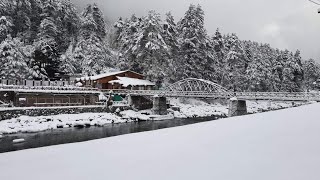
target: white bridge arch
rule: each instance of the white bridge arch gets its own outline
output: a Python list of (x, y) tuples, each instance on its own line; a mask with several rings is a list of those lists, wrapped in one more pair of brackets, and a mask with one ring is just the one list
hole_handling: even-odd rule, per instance
[(164, 89), (167, 91), (182, 92), (184, 91), (189, 92), (198, 92), (217, 93), (230, 93), (228, 90), (220, 85), (210, 81), (201, 79), (192, 78), (188, 78), (183, 80), (182, 80), (170, 85)]

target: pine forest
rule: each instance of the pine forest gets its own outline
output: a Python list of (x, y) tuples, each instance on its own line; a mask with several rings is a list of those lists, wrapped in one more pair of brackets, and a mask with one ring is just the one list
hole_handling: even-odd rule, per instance
[(318, 87), (314, 86), (320, 77), (320, 66), (318, 62), (312, 59), (302, 59), (299, 49), (294, 52), (274, 48), (267, 44), (246, 40), (241, 40), (235, 33), (225, 34), (218, 29), (214, 34), (208, 34), (205, 28), (205, 13), (200, 5), (190, 5), (181, 19), (177, 19), (169, 12), (163, 16), (152, 10), (143, 17), (132, 16), (119, 18), (116, 22), (111, 24), (107, 23), (102, 12), (97, 4), (89, 4), (82, 10), (78, 10), (69, 0), (0, 0), (0, 78), (32, 79), (56, 79), (64, 75), (71, 75), (80, 74), (84, 76), (94, 75), (117, 70), (131, 70), (145, 75), (147, 79), (153, 81), (162, 86), (190, 77), (213, 81), (232, 91), (295, 92), (309, 91)]

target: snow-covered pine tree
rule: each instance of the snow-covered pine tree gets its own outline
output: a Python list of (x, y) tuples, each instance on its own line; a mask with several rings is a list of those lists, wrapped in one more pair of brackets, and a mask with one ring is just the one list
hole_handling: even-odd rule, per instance
[(258, 43), (253, 42), (249, 42), (246, 49), (247, 57), (250, 57), (250, 59), (248, 67), (246, 71), (247, 73), (245, 78), (248, 83), (245, 84), (249, 85), (248, 90), (253, 91), (264, 91), (262, 92), (272, 91), (272, 70), (271, 65), (272, 57), (271, 55), (272, 51), (269, 46), (270, 45), (263, 44), (259, 45)]
[(12, 30), (12, 26), (13, 26), (11, 22), (10, 21), (6, 16), (1, 16), (0, 19), (0, 42), (1, 42), (6, 39), (9, 34), (10, 34)]
[[(272, 61), (272, 65), (273, 69), (272, 68), (273, 74), (272, 78), (273, 78), (277, 81), (273, 81), (273, 87), (274, 91), (278, 92), (278, 91), (280, 92), (282, 88), (283, 74), (284, 67), (284, 63), (282, 59), (282, 51), (281, 51), (278, 49), (277, 48), (275, 55), (276, 53), (276, 58)], [(277, 82), (279, 83), (274, 83)]]
[(143, 18), (138, 18), (133, 14), (129, 20), (128, 18), (125, 22), (123, 29), (119, 35), (118, 40), (119, 59), (120, 61), (118, 67), (121, 69), (131, 69), (137, 71), (142, 72), (142, 70), (139, 65), (136, 55), (133, 50), (133, 47), (135, 47), (137, 42), (138, 42), (139, 34), (143, 25)]
[(4, 0), (0, 1), (0, 12), (1, 16), (5, 16), (11, 13), (12, 13), (12, 4), (13, 6), (12, 2), (14, 1), (10, 0)]
[(221, 78), (220, 71), (221, 73), (219, 65), (218, 57), (214, 50), (214, 43), (212, 38), (208, 37), (206, 37), (206, 44), (204, 47), (205, 54), (205, 58), (207, 63), (203, 70), (203, 78), (214, 82), (219, 82), (220, 76)]
[(118, 20), (118, 21), (115, 22), (113, 26), (114, 27), (114, 31), (112, 35), (111, 42), (111, 46), (117, 50), (119, 50), (121, 47), (122, 39), (123, 41), (125, 34), (126, 36), (126, 22), (124, 21), (123, 20), (121, 16)]
[[(33, 60), (34, 58), (34, 64), (36, 67), (40, 67), (39, 71), (40, 71), (42, 75), (46, 75), (47, 77), (51, 79), (55, 78), (56, 73), (59, 73), (58, 70), (60, 64), (59, 59), (58, 45), (55, 38), (56, 38), (59, 33), (59, 30), (55, 22), (55, 21), (54, 17), (51, 17), (52, 13), (51, 10), (52, 6), (47, 1), (48, 5), (48, 9), (44, 12), (43, 16), (45, 16), (45, 17), (41, 22), (39, 30), (38, 37), (34, 44), (35, 50)], [(44, 69), (46, 71), (41, 71)]]
[(248, 64), (248, 60), (245, 53), (242, 43), (239, 39), (236, 34), (232, 34), (225, 37), (225, 43), (226, 53), (224, 61), (226, 63), (225, 66), (225, 74), (223, 77), (222, 84), (229, 89), (231, 89), (235, 91), (240, 91), (245, 88), (245, 74)]
[(10, 8), (12, 12), (13, 13), (8, 15), (11, 16), (14, 25), (12, 30), (12, 36), (15, 37), (20, 37), (24, 42), (28, 37), (28, 36), (30, 33), (31, 21), (30, 16), (32, 12), (31, 1), (29, 0), (13, 0)]
[(78, 73), (80, 73), (79, 69), (80, 70), (81, 68), (79, 67), (79, 63), (73, 61), (76, 60), (73, 57), (73, 46), (71, 43), (70, 45), (66, 52), (62, 55), (61, 54), (60, 60), (61, 64), (59, 68), (59, 71), (65, 74), (69, 74), (70, 75)]
[(215, 54), (216, 60), (216, 65), (217, 63), (216, 70), (216, 74), (217, 76), (216, 81), (220, 84), (222, 84), (223, 77), (225, 74), (225, 54), (224, 39), (219, 29), (217, 29), (213, 37), (212, 36), (213, 49)]
[(96, 23), (96, 32), (98, 36), (102, 39), (106, 36), (106, 24), (104, 20), (103, 14), (99, 8), (98, 7), (96, 3), (94, 3), (92, 7), (92, 16), (93, 18)]
[(81, 72), (85, 75), (94, 75), (102, 73), (105, 68), (106, 70), (109, 65), (110, 67), (110, 56), (105, 44), (103, 40), (103, 35), (102, 31), (106, 29), (100, 29), (105, 26), (104, 21), (100, 21), (99, 19), (104, 17), (101, 12), (96, 5), (88, 5), (82, 14), (81, 19), (81, 23), (80, 34), (77, 45), (74, 52), (74, 58), (73, 62), (78, 62), (78, 64), (74, 65), (82, 68)]
[(263, 69), (261, 61), (262, 61), (262, 55), (259, 51), (259, 45), (256, 44), (249, 41), (244, 41), (245, 51), (248, 54), (250, 54), (250, 62), (246, 71), (245, 78), (248, 83), (247, 84), (246, 82), (247, 86), (244, 90), (248, 89), (250, 91), (260, 91), (260, 83), (264, 80), (264, 76), (261, 72), (262, 68)]
[(302, 59), (300, 55), (300, 51), (298, 50), (297, 50), (294, 55), (293, 58), (293, 63), (292, 61), (291, 68), (293, 69), (294, 79), (295, 80), (293, 80), (297, 87), (298, 88), (294, 90), (297, 91), (303, 91), (303, 87), (304, 73), (302, 62)]
[[(164, 69), (168, 67), (168, 62), (166, 58), (169, 53), (169, 49), (162, 36), (162, 29), (160, 15), (154, 11), (149, 11), (148, 16), (143, 19), (140, 26), (141, 27), (140, 31), (136, 32), (134, 36), (134, 41), (135, 39), (134, 45), (129, 50), (134, 55), (135, 59), (128, 58), (129, 62), (131, 65), (130, 69), (145, 74), (147, 78), (151, 79), (160, 83), (166, 75)], [(134, 62), (130, 62), (131, 59)]]
[(80, 20), (77, 11), (75, 7), (70, 1), (66, 0), (62, 0), (58, 5), (57, 19), (56, 21), (57, 25), (60, 30), (58, 36), (57, 34), (56, 40), (58, 44), (58, 51), (62, 54), (68, 50), (70, 45), (71, 46), (75, 47), (76, 40), (79, 30), (80, 24)]
[(1, 64), (0, 71), (0, 77), (2, 78), (11, 79), (22, 80), (29, 79), (35, 77), (37, 77), (37, 73), (28, 65), (28, 60), (30, 59), (31, 53), (30, 55), (31, 49), (29, 49), (33, 47), (28, 46), (28, 47), (24, 46), (23, 42), (18, 38), (14, 38), (14, 39), (9, 35), (0, 45), (0, 60)]
[(166, 14), (165, 22), (163, 24), (163, 31), (162, 35), (164, 40), (167, 45), (169, 52), (168, 54), (167, 52), (168, 67), (166, 70), (167, 77), (164, 79), (165, 83), (172, 83), (177, 81), (178, 80), (175, 75), (176, 74), (178, 73), (179, 69), (178, 69), (181, 64), (178, 57), (180, 48), (180, 46), (178, 42), (178, 33), (177, 26), (173, 16), (170, 12)]
[(281, 91), (284, 92), (293, 92), (297, 90), (298, 88), (294, 81), (294, 69), (292, 69), (293, 63), (293, 54), (287, 50), (283, 51), (282, 51), (280, 55), (280, 59), (283, 65), (282, 78), (282, 84)]
[(271, 48), (269, 44), (264, 44), (260, 46), (260, 48), (259, 53), (262, 54), (263, 62), (263, 69), (265, 77), (264, 79), (265, 79), (263, 83), (261, 83), (263, 86), (262, 90), (265, 91), (274, 91), (272, 92), (279, 91), (279, 90), (281, 86), (281, 82), (274, 65), (277, 57), (277, 53), (275, 49)]
[(191, 4), (184, 17), (179, 21), (178, 25), (180, 49), (180, 57), (183, 61), (182, 63), (181, 74), (177, 74), (179, 79), (190, 77), (201, 78), (205, 75), (204, 69), (205, 69), (207, 64), (206, 53), (206, 37), (207, 39), (206, 31), (204, 27), (204, 13), (200, 5), (196, 6)]
[(305, 87), (307, 91), (314, 89), (318, 82), (317, 81), (320, 77), (320, 67), (319, 63), (318, 63), (314, 60), (313, 59), (309, 59), (303, 63), (303, 67), (305, 74), (304, 72), (304, 77)]
[(167, 45), (170, 49), (170, 53), (171, 57), (175, 56), (178, 54), (179, 50), (178, 35), (177, 25), (176, 24), (173, 16), (170, 11), (169, 13), (166, 13), (166, 16), (165, 21), (163, 24), (163, 32), (162, 34), (163, 38)]

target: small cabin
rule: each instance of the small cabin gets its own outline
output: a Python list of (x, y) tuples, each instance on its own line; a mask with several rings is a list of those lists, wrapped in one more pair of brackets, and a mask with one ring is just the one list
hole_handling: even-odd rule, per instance
[(123, 71), (113, 72), (101, 74), (94, 76), (89, 76), (78, 78), (76, 84), (86, 87), (89, 87), (101, 89), (120, 89), (141, 90), (153, 90), (155, 87), (155, 83), (152, 82), (144, 79), (144, 76), (138, 73), (128, 70), (127, 71)]

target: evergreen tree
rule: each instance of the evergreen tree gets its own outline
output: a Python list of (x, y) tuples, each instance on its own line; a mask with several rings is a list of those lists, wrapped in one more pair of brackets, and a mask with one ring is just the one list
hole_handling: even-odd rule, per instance
[[(252, 86), (248, 89), (251, 91), (260, 91), (264, 92), (268, 91), (272, 91), (272, 84), (271, 80), (272, 74), (271, 64), (272, 58), (271, 54), (272, 52), (269, 46), (270, 45), (260, 45), (256, 43), (251, 43), (250, 41), (251, 48), (246, 51), (247, 55), (247, 56), (250, 60), (249, 65), (247, 69), (247, 83), (245, 84), (249, 84)], [(253, 71), (253, 74), (248, 73), (248, 72)], [(249, 89), (253, 87), (255, 87), (253, 89)]]
[(305, 85), (307, 90), (309, 90), (314, 89), (317, 84), (317, 81), (320, 77), (320, 67), (319, 63), (317, 63), (314, 61), (316, 60), (310, 59), (303, 63), (303, 68), (305, 73), (304, 74)]
[[(176, 24), (173, 17), (170, 13), (166, 14), (165, 20), (161, 21), (159, 14), (151, 10), (147, 16), (139, 18), (134, 15), (128, 19), (119, 19), (114, 25), (114, 31), (109, 31), (107, 36), (106, 24), (102, 13), (97, 4), (88, 5), (79, 17), (74, 5), (68, 0), (1, 0), (0, 5), (0, 28), (1, 60), (8, 68), (2, 67), (3, 71), (11, 77), (16, 73), (18, 78), (28, 77), (43, 76), (54, 78), (56, 73), (64, 73), (68, 74), (79, 73), (93, 75), (107, 71), (115, 65), (120, 69), (130, 69), (144, 74), (153, 81), (171, 83), (184, 78), (193, 77), (214, 81), (232, 90), (241, 91), (303, 91), (304, 85), (308, 89), (314, 88), (313, 83), (319, 79), (319, 65), (312, 60), (303, 63), (300, 52), (281, 51), (273, 48), (268, 45), (250, 41), (241, 41), (235, 34), (223, 35), (218, 29), (210, 39), (204, 27), (204, 12), (200, 6), (190, 5), (184, 17)], [(109, 37), (111, 37), (111, 51), (108, 43)], [(10, 72), (10, 68), (17, 69)]]
[(141, 30), (143, 26), (143, 22), (142, 18), (138, 18), (134, 15), (132, 15), (130, 19), (125, 21), (125, 25), (121, 35), (119, 36), (119, 40), (120, 60), (121, 60), (119, 64), (120, 69), (131, 69), (140, 72), (144, 71), (139, 67), (139, 64), (135, 53), (133, 47), (137, 47), (138, 39), (140, 35)]
[(248, 64), (247, 60), (243, 46), (241, 42), (235, 34), (230, 35), (226, 36), (225, 41), (226, 54), (224, 62), (226, 63), (225, 68), (226, 73), (223, 77), (223, 81), (222, 82), (224, 86), (235, 91), (239, 91), (245, 88), (245, 86), (244, 88), (246, 78), (245, 77), (245, 73), (247, 69)]
[(300, 55), (300, 51), (298, 50), (297, 50), (294, 55), (292, 65), (291, 63), (291, 67), (293, 70), (294, 79), (293, 80), (296, 85), (297, 89), (294, 89), (294, 91), (302, 91), (303, 89), (304, 72), (302, 63), (302, 59)]
[(112, 47), (118, 50), (121, 48), (121, 44), (123, 39), (126, 38), (123, 36), (126, 36), (126, 25), (125, 21), (123, 21), (121, 17), (120, 17), (118, 21), (114, 23), (114, 26), (115, 30), (113, 34), (112, 40), (111, 40), (112, 42), (111, 43)]
[(9, 34), (11, 33), (12, 29), (12, 23), (6, 18), (8, 17), (2, 16), (0, 18), (0, 42), (1, 42), (5, 39), (6, 39)]
[(92, 7), (92, 14), (93, 18), (96, 23), (97, 28), (96, 31), (97, 35), (102, 39), (106, 36), (106, 30), (105, 26), (106, 26), (104, 19), (103, 14), (99, 8), (98, 8), (97, 4), (94, 3)]
[(163, 24), (163, 31), (162, 35), (164, 40), (167, 45), (168, 49), (167, 57), (168, 61), (168, 68), (164, 69), (166, 72), (167, 76), (164, 81), (166, 82), (164, 83), (172, 83), (178, 81), (176, 77), (176, 75), (179, 71), (180, 62), (178, 57), (179, 55), (180, 46), (178, 40), (178, 35), (179, 35), (176, 24), (174, 18), (170, 12), (166, 14), (165, 22)]
[(223, 77), (225, 74), (225, 54), (224, 39), (221, 33), (220, 33), (219, 29), (217, 29), (213, 37), (212, 36), (213, 49), (216, 56), (216, 60), (217, 64), (216, 69), (217, 76), (216, 81), (220, 84), (222, 84)]
[(133, 54), (135, 59), (127, 58), (134, 61), (129, 68), (135, 71), (146, 74), (148, 79), (154, 79), (160, 82), (162, 81), (164, 76), (166, 76), (165, 72), (163, 71), (164, 67), (168, 67), (168, 63), (166, 59), (168, 52), (168, 47), (164, 40), (162, 36), (162, 28), (161, 24), (160, 15), (154, 11), (150, 11), (147, 17), (142, 20), (141, 29), (135, 33), (135, 42), (129, 50)]
[[(48, 0), (44, 2), (44, 10), (41, 16), (44, 17), (40, 25), (39, 32), (37, 36), (37, 39), (34, 44), (35, 48), (34, 57), (34, 65), (41, 68), (40, 72), (44, 75), (51, 79), (55, 78), (56, 74), (60, 72), (58, 70), (60, 65), (59, 58), (60, 54), (59, 54), (57, 41), (56, 40), (57, 35), (60, 33), (55, 20), (56, 15), (55, 14), (55, 5), (51, 3), (53, 2)], [(42, 71), (43, 68), (46, 71)]]
[(180, 53), (180, 57), (182, 60), (181, 64), (183, 65), (182, 69), (181, 74), (177, 74), (180, 79), (190, 77), (202, 78), (206, 74), (202, 71), (204, 70), (207, 64), (206, 53), (206, 32), (204, 26), (204, 13), (200, 5), (197, 6), (191, 5), (185, 15), (178, 24), (178, 29), (180, 34), (179, 39), (180, 46), (181, 48)]
[(288, 50), (284, 50), (286, 51), (281, 52), (280, 57), (280, 62), (281, 60), (283, 65), (282, 76), (282, 84), (281, 91), (288, 92), (292, 92), (298, 88), (294, 82), (294, 72), (292, 68), (293, 57), (292, 52), (291, 54)]
[(111, 66), (110, 57), (110, 53), (107, 49), (103, 40), (105, 33), (102, 33), (103, 29), (101, 29), (104, 25), (104, 21), (101, 21), (102, 15), (101, 11), (98, 9), (96, 5), (88, 5), (82, 14), (81, 18), (81, 22), (80, 35), (74, 53), (74, 58), (73, 62), (77, 62), (80, 64), (76, 64), (75, 67), (81, 67), (81, 73), (88, 75), (95, 75), (104, 72), (104, 70)]
[(71, 44), (65, 54), (61, 55), (60, 59), (61, 65), (59, 68), (59, 71), (65, 74), (69, 74), (70, 75), (74, 74), (79, 73), (79, 69), (82, 69), (79, 67), (79, 63), (73, 61), (76, 60), (73, 57), (73, 45)]
[(74, 6), (70, 1), (65, 0), (58, 4), (57, 17), (56, 23), (59, 29), (56, 39), (57, 42), (59, 46), (58, 47), (58, 51), (62, 54), (67, 51), (70, 45), (71, 46), (75, 47), (78, 33), (79, 33), (80, 21), (77, 11)]
[(170, 12), (166, 14), (166, 18), (164, 23), (163, 26), (163, 38), (167, 45), (170, 49), (170, 53), (171, 57), (176, 56), (178, 53), (179, 49), (179, 45), (178, 40), (177, 38), (179, 33), (178, 34), (177, 26), (175, 22), (174, 18)]
[(17, 38), (12, 39), (11, 36), (7, 36), (9, 37), (3, 41), (0, 45), (0, 61), (2, 66), (0, 68), (0, 77), (8, 79), (13, 79), (20, 80), (29, 79), (37, 76), (36, 72), (28, 65), (28, 61), (26, 60), (30, 59), (30, 47), (25, 47), (21, 40)]

